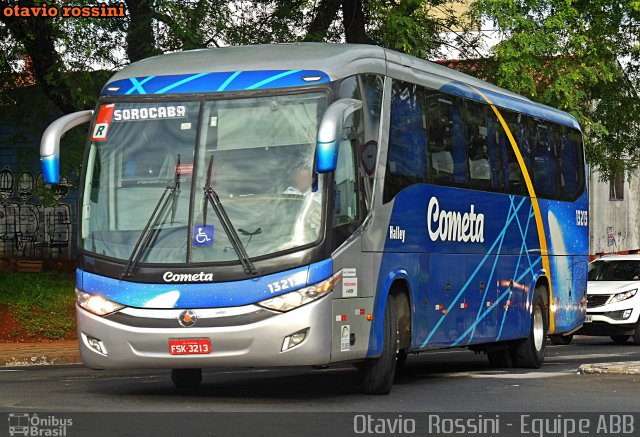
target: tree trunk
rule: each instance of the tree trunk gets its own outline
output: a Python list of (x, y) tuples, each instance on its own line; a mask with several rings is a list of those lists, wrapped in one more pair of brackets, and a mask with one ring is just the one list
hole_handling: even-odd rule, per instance
[(352, 43), (369, 44), (373, 43), (366, 33), (365, 24), (366, 26), (366, 19), (363, 8), (363, 0), (343, 0), (342, 6), (343, 18), (343, 24), (345, 33), (346, 43)]
[(153, 20), (155, 12), (154, 0), (125, 0), (129, 16), (129, 26), (126, 40), (127, 46), (126, 51), (130, 62), (134, 62), (160, 53), (156, 46), (156, 42), (153, 27)]
[(317, 7), (316, 15), (314, 17), (312, 21), (308, 26), (306, 35), (304, 39), (306, 41), (324, 41), (327, 35), (330, 25), (336, 18), (342, 2), (339, 0), (321, 0)]

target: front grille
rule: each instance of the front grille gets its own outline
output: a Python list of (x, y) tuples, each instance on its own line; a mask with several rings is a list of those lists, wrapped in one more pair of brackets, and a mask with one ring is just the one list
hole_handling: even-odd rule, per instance
[(592, 308), (601, 306), (605, 304), (610, 297), (612, 295), (589, 295), (588, 297), (587, 304), (587, 308)]

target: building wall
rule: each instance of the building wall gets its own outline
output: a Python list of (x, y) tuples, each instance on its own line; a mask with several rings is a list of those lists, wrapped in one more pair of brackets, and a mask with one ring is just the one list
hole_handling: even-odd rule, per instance
[(630, 180), (624, 179), (624, 200), (610, 200), (610, 183), (606, 181), (599, 181), (600, 175), (597, 171), (591, 170), (590, 176), (590, 254), (594, 256), (610, 253), (625, 253), (640, 249), (640, 178), (633, 174)]
[[(76, 202), (78, 195), (78, 176), (76, 172), (61, 177), (61, 184), (54, 186), (44, 185), (39, 166), (39, 141), (44, 127), (31, 130), (26, 135), (15, 122), (0, 115), (0, 258), (10, 259), (23, 258), (50, 260), (74, 260), (76, 241)], [(49, 120), (43, 120), (43, 126), (47, 126)]]

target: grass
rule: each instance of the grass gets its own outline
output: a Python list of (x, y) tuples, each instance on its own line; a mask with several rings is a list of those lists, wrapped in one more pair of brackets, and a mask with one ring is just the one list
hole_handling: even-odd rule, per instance
[(59, 272), (35, 273), (14, 273), (0, 272), (0, 305), (6, 305), (15, 321), (22, 325), (27, 336), (32, 337), (43, 337), (49, 339), (63, 339), (75, 330), (75, 316), (73, 311), (75, 299), (75, 274)]

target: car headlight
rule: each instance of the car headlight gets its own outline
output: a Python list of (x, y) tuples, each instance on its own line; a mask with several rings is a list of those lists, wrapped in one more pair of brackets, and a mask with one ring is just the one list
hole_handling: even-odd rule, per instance
[(259, 302), (257, 304), (266, 308), (278, 311), (286, 312), (316, 300), (330, 293), (334, 285), (341, 277), (341, 275), (334, 275), (326, 280), (310, 286), (305, 287), (295, 291), (287, 293)]
[(79, 306), (88, 311), (99, 316), (103, 316), (114, 312), (124, 308), (124, 306), (106, 299), (102, 296), (90, 294), (76, 289), (77, 302)]
[(631, 298), (636, 295), (637, 291), (637, 289), (633, 289), (635, 290), (632, 290), (616, 294), (611, 297), (609, 303), (614, 303), (626, 300)]

